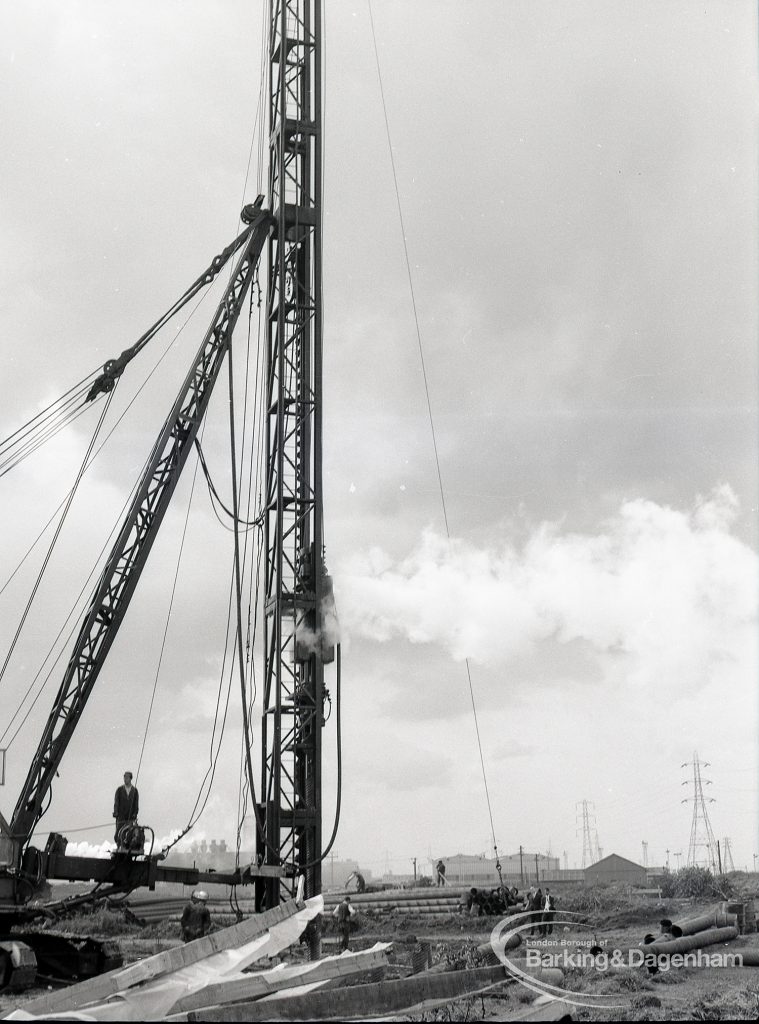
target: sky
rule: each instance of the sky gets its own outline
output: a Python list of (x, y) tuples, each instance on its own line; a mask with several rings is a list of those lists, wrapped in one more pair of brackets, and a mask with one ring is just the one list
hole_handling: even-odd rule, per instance
[[(694, 751), (703, 763), (713, 832), (729, 839), (736, 866), (751, 866), (757, 835), (757, 164), (756, 13), (749, 1), (570, 0), (372, 0), (381, 90), (367, 2), (325, 1), (324, 456), (326, 555), (335, 586), (343, 646), (343, 806), (336, 851), (373, 871), (411, 872), (412, 859), (491, 851), (491, 821), (500, 851), (540, 850), (581, 863), (580, 803), (589, 800), (603, 851), (660, 864), (689, 848)], [(110, 3), (42, 1), (0, 11), (2, 436), (138, 337), (237, 233), (240, 206), (255, 199), (263, 168), (249, 161), (260, 85), (261, 0)], [(139, 778), (143, 819), (163, 838), (186, 824), (207, 764), (226, 625), (231, 543), (197, 483)], [(17, 648), (1, 683), (0, 733), (31, 682), (104, 546), (213, 310), (209, 296), (182, 331), (164, 330), (120, 384), (105, 427), (125, 419), (84, 479)], [(190, 463), (111, 656), (64, 760), (44, 827), (93, 846), (110, 838), (111, 792), (140, 756), (191, 488)], [(69, 488), (96, 424), (92, 411), (1, 480), (1, 588)], [(233, 701), (211, 798), (190, 838), (234, 838), (238, 799), (240, 719)], [(49, 683), (8, 753), (0, 810), (9, 817), (61, 673)], [(0, 653), (7, 651), (44, 553), (42, 542), (0, 596)], [(204, 443), (215, 479), (227, 483), (223, 396), (211, 406)], [(334, 720), (325, 729), (325, 831), (331, 831), (335, 781)], [(412, 303), (397, 204), (401, 206), (413, 293)], [(383, 110), (383, 93), (398, 190), (396, 194)], [(244, 366), (244, 325), (235, 366)]]

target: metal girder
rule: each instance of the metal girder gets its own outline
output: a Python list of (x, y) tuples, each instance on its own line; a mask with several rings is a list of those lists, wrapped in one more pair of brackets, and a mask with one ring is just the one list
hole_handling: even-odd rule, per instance
[(14, 811), (8, 831), (16, 846), (16, 859), (29, 840), (40, 817), (46, 795), (122, 621), (203, 418), (237, 320), (272, 225), (270, 213), (257, 208), (246, 208), (252, 218), (248, 237), (229, 284), (154, 447), (151, 457), (88, 607), (42, 737)]
[[(264, 705), (262, 723), (262, 806), (265, 836), (259, 836), (258, 851), (264, 862), (299, 865), (308, 897), (321, 891), (321, 736), (323, 723), (324, 669), (318, 641), (322, 628), (323, 549), (321, 475), (321, 149), (320, 0), (271, 0), (269, 47), (269, 196), (276, 227), (268, 243), (266, 403), (267, 407), (266, 454)], [(266, 889), (266, 903), (272, 906), (280, 897), (279, 886), (271, 882)]]

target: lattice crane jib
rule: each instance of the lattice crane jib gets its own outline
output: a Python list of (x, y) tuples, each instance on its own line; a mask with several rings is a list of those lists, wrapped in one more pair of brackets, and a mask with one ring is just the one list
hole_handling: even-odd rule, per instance
[[(259, 263), (259, 259), (272, 226), (270, 214), (257, 203), (242, 212), (251, 226), (229, 250), (243, 249), (211, 323), (162, 428), (86, 611), (51, 711), (9, 824), (3, 822), (0, 829), (13, 845), (12, 862), (18, 863), (49, 798), (51, 784), (122, 622), (199, 429), (230, 344), (233, 331)], [(0, 876), (0, 894), (14, 891), (14, 878)]]
[[(321, 890), (321, 753), (324, 693), (324, 663), (331, 655), (323, 634), (323, 597), (328, 584), (323, 563), (321, 468), (321, 137), (320, 0), (271, 0), (269, 44), (269, 198), (276, 227), (268, 245), (266, 433), (265, 601), (261, 811), (266, 835), (259, 834), (258, 850), (265, 863), (291, 863), (304, 877), (307, 897)], [(268, 883), (265, 900), (270, 905), (280, 899), (279, 882)]]

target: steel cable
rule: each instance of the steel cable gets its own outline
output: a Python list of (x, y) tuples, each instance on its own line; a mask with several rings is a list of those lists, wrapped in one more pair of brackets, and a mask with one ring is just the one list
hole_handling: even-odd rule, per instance
[[(392, 144), (374, 23), (371, 0), (367, 0), (368, 8), (379, 86), (396, 199), (406, 268), (414, 320), (429, 421), (443, 517), (449, 548), (451, 544), (451, 538), (434, 420), (417, 307), (407, 243), (406, 234)], [(490, 796), (469, 659), (465, 658), (465, 663), (475, 729), (494, 850), (498, 861), (497, 844)]]
[(115, 392), (115, 388), (110, 393), (102, 411), (80, 467), (73, 487), (68, 498), (28, 600), (0, 671), (0, 684), (3, 679), (9, 663), (16, 646), (47, 567), (86, 468), (99, 433), (110, 406), (111, 401)]

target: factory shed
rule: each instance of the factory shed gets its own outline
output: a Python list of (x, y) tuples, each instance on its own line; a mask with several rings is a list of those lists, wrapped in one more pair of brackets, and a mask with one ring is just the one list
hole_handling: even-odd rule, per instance
[(645, 886), (647, 878), (646, 868), (638, 864), (616, 854), (611, 854), (584, 869), (584, 881), (585, 885), (620, 883)]

